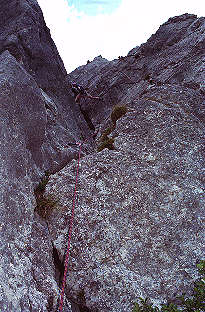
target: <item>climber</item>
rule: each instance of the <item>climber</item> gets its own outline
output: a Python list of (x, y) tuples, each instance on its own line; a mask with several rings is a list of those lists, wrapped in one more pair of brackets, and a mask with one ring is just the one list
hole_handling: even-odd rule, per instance
[(79, 102), (81, 98), (88, 98), (95, 99), (99, 99), (99, 97), (95, 97), (90, 95), (82, 86), (75, 83), (71, 83), (71, 89), (73, 92), (75, 96), (75, 102), (77, 103)]

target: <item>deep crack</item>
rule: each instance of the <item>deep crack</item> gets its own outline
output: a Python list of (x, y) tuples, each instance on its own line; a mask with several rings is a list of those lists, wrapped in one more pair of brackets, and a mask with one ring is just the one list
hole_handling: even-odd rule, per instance
[(56, 279), (58, 282), (59, 286), (61, 286), (61, 282), (63, 277), (64, 271), (64, 265), (63, 261), (60, 260), (57, 249), (56, 248), (52, 242), (53, 250), (53, 258), (56, 274)]

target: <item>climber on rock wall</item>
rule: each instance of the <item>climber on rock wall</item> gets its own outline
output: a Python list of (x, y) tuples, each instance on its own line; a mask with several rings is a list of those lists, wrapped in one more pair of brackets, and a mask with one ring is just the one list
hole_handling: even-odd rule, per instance
[(99, 97), (95, 97), (90, 95), (82, 86), (75, 83), (71, 83), (71, 90), (73, 91), (75, 98), (75, 102), (78, 103), (79, 103), (80, 99), (83, 98), (99, 99)]

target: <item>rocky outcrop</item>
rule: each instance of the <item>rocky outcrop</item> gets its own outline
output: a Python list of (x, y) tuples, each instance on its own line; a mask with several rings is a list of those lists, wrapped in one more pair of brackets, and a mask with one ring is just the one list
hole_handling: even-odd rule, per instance
[[(153, 94), (152, 98), (145, 98), (139, 101), (135, 112), (129, 112), (117, 121), (115, 132), (114, 151), (106, 149), (99, 153), (87, 156), (81, 161), (78, 190), (78, 204), (75, 211), (75, 219), (73, 232), (69, 271), (67, 279), (67, 295), (80, 303), (78, 296), (80, 290), (84, 292), (86, 305), (93, 311), (132, 311), (133, 303), (138, 296), (151, 298), (155, 304), (174, 302), (174, 297), (190, 290), (190, 284), (197, 278), (195, 265), (203, 256), (203, 241), (204, 233), (202, 224), (204, 201), (204, 124), (180, 105), (171, 100), (171, 90), (165, 86), (161, 90), (161, 94), (166, 93), (170, 98), (169, 102)], [(63, 260), (64, 247), (66, 243), (66, 238), (64, 234), (68, 229), (68, 221), (70, 220), (74, 185), (75, 161), (54, 175), (47, 186), (47, 194), (52, 194), (60, 199), (62, 211), (53, 214), (49, 222), (52, 229), (52, 239)], [(173, 87), (173, 92), (178, 90)]]
[(100, 95), (104, 98), (88, 109), (89, 114), (94, 124), (99, 124), (104, 116), (109, 116), (113, 106), (117, 104), (128, 104), (134, 107), (137, 105), (136, 101), (151, 88), (156, 88), (161, 85), (166, 84), (166, 86), (173, 85), (178, 85), (188, 92), (197, 91), (197, 103), (192, 103), (191, 108), (198, 117), (203, 119), (204, 115), (202, 103), (204, 99), (204, 41), (205, 17), (198, 18), (195, 15), (185, 14), (178, 17), (171, 18), (164, 24), (159, 29), (148, 41), (136, 49), (135, 53), (122, 58), (105, 63), (104, 59), (99, 57), (87, 65), (78, 68), (67, 76), (67, 80), (74, 80), (80, 83), (89, 89), (94, 94)]
[[(75, 168), (79, 150), (75, 142), (83, 141), (79, 175), (78, 198), (71, 245), (71, 252), (65, 293), (64, 312), (105, 311), (130, 311), (137, 296), (151, 297), (157, 305), (168, 300), (173, 301), (176, 293), (184, 291), (190, 292), (190, 285), (197, 277), (195, 263), (202, 258), (202, 208), (204, 204), (204, 115), (205, 111), (204, 92), (204, 40), (205, 18), (187, 14), (171, 18), (144, 44), (131, 50), (127, 56), (111, 61), (98, 56), (91, 62), (67, 75), (36, 0), (1, 1), (0, 26), (0, 73), (1, 141), (0, 159), (1, 177), (0, 207), (1, 217), (0, 310), (16, 312), (39, 311), (56, 311), (59, 303), (59, 295), (64, 267), (63, 261), (71, 212), (73, 190), (75, 181)], [(90, 94), (99, 95), (100, 99), (81, 103), (81, 109), (75, 104), (69, 84), (72, 80), (88, 88)], [(114, 123), (110, 116), (116, 104), (129, 106), (128, 112)], [(97, 152), (104, 136), (112, 139), (114, 150), (106, 149)], [(44, 194), (47, 178), (41, 181), (45, 174), (51, 174)], [(92, 136), (95, 130), (99, 130), (96, 140)], [(36, 207), (45, 209), (48, 214), (40, 212)], [(57, 206), (53, 202), (59, 198)]]
[[(198, 18), (194, 15), (185, 14), (178, 17), (171, 18), (144, 44), (134, 49), (125, 57), (109, 62), (99, 57), (92, 62), (77, 69), (68, 75), (67, 79), (76, 81), (87, 87), (96, 95), (101, 95), (102, 99), (86, 109), (94, 125), (101, 124), (98, 138), (98, 145), (105, 133), (109, 133), (109, 137), (114, 139), (114, 151), (107, 149), (82, 160), (79, 181), (79, 194), (69, 272), (67, 280), (67, 295), (71, 294), (78, 303), (78, 292), (84, 290), (86, 304), (91, 310), (108, 311), (130, 311), (137, 296), (150, 297), (157, 306), (162, 303), (175, 301), (175, 296), (189, 291), (193, 281), (197, 277), (195, 265), (203, 256), (202, 208), (204, 204), (204, 133), (205, 107), (203, 86), (204, 80), (204, 53), (203, 42), (205, 18)], [(54, 228), (53, 237), (59, 247), (59, 254), (63, 255), (64, 238), (60, 233), (65, 232), (65, 225), (70, 215), (71, 195), (67, 196), (71, 191), (74, 163), (65, 168), (51, 179), (46, 191), (60, 197), (65, 208), (61, 214), (54, 214), (50, 221)], [(116, 127), (111, 133), (110, 128), (111, 124), (110, 115), (114, 105), (125, 105), (131, 109), (127, 114), (117, 121)], [(70, 185), (64, 182), (70, 180)], [(62, 217), (60, 225), (58, 220)]]
[[(1, 1), (0, 36), (0, 94), (1, 116), (0, 124), (1, 128), (1, 149), (0, 153), (1, 183), (0, 201), (1, 213), (1, 235), (0, 294), (0, 311), (50, 311), (55, 308), (57, 303), (59, 288), (54, 274), (55, 270), (53, 254), (53, 249), (45, 221), (40, 221), (38, 215), (34, 214), (36, 203), (34, 192), (45, 172), (54, 173), (62, 168), (73, 159), (78, 158), (78, 151), (75, 145), (70, 146), (69, 142), (73, 143), (90, 134), (91, 132), (79, 109), (75, 104), (73, 99), (69, 94), (65, 80), (66, 73), (58, 53), (43, 19), (42, 13), (36, 1), (16, 1)], [(84, 150), (83, 155), (93, 148), (91, 139)]]
[(3, 0), (1, 3), (0, 34), (0, 52), (7, 50), (23, 65), (27, 72), (31, 74), (35, 79), (39, 87), (46, 91), (53, 91), (61, 88), (61, 85), (64, 80), (66, 73), (63, 63), (51, 38), (49, 30), (44, 21), (41, 10), (36, 0), (19, 0), (21, 1), (13, 0), (9, 1)]

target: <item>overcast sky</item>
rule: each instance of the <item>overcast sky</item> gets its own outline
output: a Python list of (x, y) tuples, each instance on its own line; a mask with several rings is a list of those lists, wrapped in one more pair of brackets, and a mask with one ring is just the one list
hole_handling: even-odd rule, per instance
[(205, 1), (199, 0), (173, 0), (169, 1), (163, 0), (140, 0), (142, 1), (134, 0), (37, 0), (42, 10), (47, 25), (50, 29), (52, 38), (54, 41), (68, 73), (79, 66), (87, 63), (87, 60), (92, 60), (99, 55), (110, 60), (126, 55), (133, 48), (147, 41), (152, 34), (156, 32), (160, 25), (165, 22), (171, 17), (186, 13), (195, 14), (199, 17), (205, 16)]

